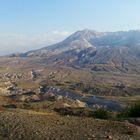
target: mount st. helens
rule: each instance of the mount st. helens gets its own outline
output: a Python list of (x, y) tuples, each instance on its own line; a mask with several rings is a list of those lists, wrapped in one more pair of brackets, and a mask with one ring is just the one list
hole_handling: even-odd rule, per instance
[[(53, 45), (45, 47), (41, 49), (27, 52), (19, 55), (19, 56), (24, 57), (39, 57), (41, 63), (50, 64), (60, 65), (60, 64), (64, 65), (71, 66), (90, 67), (92, 70), (97, 71), (109, 71), (113, 72), (134, 73), (140, 73), (140, 31), (138, 30), (123, 31), (115, 32), (99, 32), (92, 30), (84, 29), (86, 30), (78, 31), (67, 38), (63, 41)], [(10, 56), (16, 56), (16, 54), (14, 54)]]
[[(123, 116), (122, 112), (127, 112), (127, 106), (138, 101), (140, 97), (140, 33), (138, 30), (134, 31), (135, 30), (124, 32), (98, 32), (86, 29), (86, 30), (76, 32), (63, 41), (53, 45), (45, 47), (41, 49), (19, 54), (13, 54), (8, 56), (0, 57), (0, 138), (5, 139), (27, 139), (26, 136), (30, 139), (68, 139), (70, 138), (79, 140), (80, 139), (126, 139), (139, 140), (140, 134), (139, 119), (130, 118), (130, 119)], [(105, 118), (110, 120), (96, 120), (95, 118)], [(122, 119), (118, 117), (122, 114)], [(14, 129), (10, 129), (15, 127), (19, 129)], [(112, 127), (114, 131), (110, 131)], [(123, 122), (118, 122), (119, 119)]]
[[(31, 88), (35, 89), (39, 87), (39, 83), (44, 80), (49, 85), (60, 85), (65, 88), (77, 90), (83, 93), (88, 93), (96, 95), (131, 95), (140, 94), (140, 55), (140, 31), (136, 30), (113, 32), (99, 32), (91, 30), (86, 29), (81, 31), (78, 31), (67, 38), (63, 41), (56, 44), (39, 49), (20, 54), (13, 54), (6, 57), (2, 57), (0, 61), (1, 67), (1, 72), (0, 74), (4, 80), (16, 81), (20, 87), (26, 89)], [(31, 77), (31, 73), (36, 75), (32, 76)], [(34, 76), (35, 81), (32, 82)], [(9, 79), (10, 76), (13, 79)]]

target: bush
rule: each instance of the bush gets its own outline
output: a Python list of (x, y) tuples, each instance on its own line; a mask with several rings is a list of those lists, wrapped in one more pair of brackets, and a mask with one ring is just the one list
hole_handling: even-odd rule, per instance
[(94, 116), (93, 117), (101, 119), (107, 119), (111, 118), (111, 114), (105, 109), (104, 108), (100, 108), (98, 109), (94, 112)]
[(103, 108), (98, 109), (95, 111), (91, 109), (85, 108), (77, 108), (66, 107), (62, 108), (56, 108), (53, 110), (59, 113), (62, 115), (69, 115), (83, 117), (91, 117), (101, 119), (108, 119), (112, 118), (111, 113), (105, 109)]
[(17, 108), (16, 104), (6, 104), (8, 105), (3, 105), (3, 107), (8, 108)]
[(138, 102), (124, 109), (119, 115), (119, 117), (140, 117), (140, 101), (138, 101)]
[(88, 117), (92, 117), (93, 115), (93, 110), (85, 108), (82, 108), (78, 107), (80, 108), (76, 107), (78, 108), (67, 107), (64, 107), (60, 108), (56, 108), (53, 110), (61, 114), (62, 115), (70, 115), (75, 116)]
[(3, 137), (0, 133), (0, 140), (3, 140)]

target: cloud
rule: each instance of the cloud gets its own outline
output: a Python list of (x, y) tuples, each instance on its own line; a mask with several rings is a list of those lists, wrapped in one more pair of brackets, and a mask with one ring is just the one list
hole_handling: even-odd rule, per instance
[(57, 43), (57, 42), (61, 41), (67, 37), (70, 33), (66, 31), (53, 31), (48, 33), (34, 34), (28, 34), (12, 33), (0, 33), (0, 55), (11, 54), (9, 53), (19, 52), (23, 52), (32, 50), (41, 48), (51, 44)]
[(70, 32), (64, 31), (53, 31), (53, 34), (62, 36), (66, 36), (70, 35)]
[(19, 34), (6, 33), (4, 34), (0, 34), (0, 48), (1, 52), (0, 52), (1, 54), (0, 55), (16, 52), (22, 52), (34, 49), (37, 49), (41, 47), (46, 44), (46, 45), (50, 43), (49, 39), (47, 39), (47, 36), (43, 34), (41, 35), (35, 35)]

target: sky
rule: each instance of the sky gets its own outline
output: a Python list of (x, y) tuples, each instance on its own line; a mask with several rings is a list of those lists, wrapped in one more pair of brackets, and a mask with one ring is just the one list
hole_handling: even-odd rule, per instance
[(100, 31), (115, 31), (136, 29), (140, 29), (140, 0), (0, 0), (0, 55), (3, 55), (15, 52), (23, 52), (36, 49), (41, 48), (54, 43), (61, 41), (74, 32), (78, 30), (82, 30), (86, 28), (95, 30)]

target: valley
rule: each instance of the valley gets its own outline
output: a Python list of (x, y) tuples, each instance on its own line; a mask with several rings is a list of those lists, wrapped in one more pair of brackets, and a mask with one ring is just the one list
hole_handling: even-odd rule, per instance
[(87, 29), (85, 30), (76, 32), (62, 42), (37, 50), (31, 51), (24, 53), (17, 53), (6, 56), (2, 56), (0, 60), (0, 139), (4, 140), (27, 139), (34, 139), (38, 140), (42, 139), (47, 140), (62, 139), (66, 140), (71, 138), (79, 140), (81, 139), (96, 140), (113, 139), (115, 140), (126, 139), (138, 140), (140, 135), (139, 120), (139, 116), (133, 118), (129, 113), (128, 109), (140, 100), (140, 51), (139, 47), (140, 35), (140, 31), (116, 32), (106, 32), (102, 33)]

